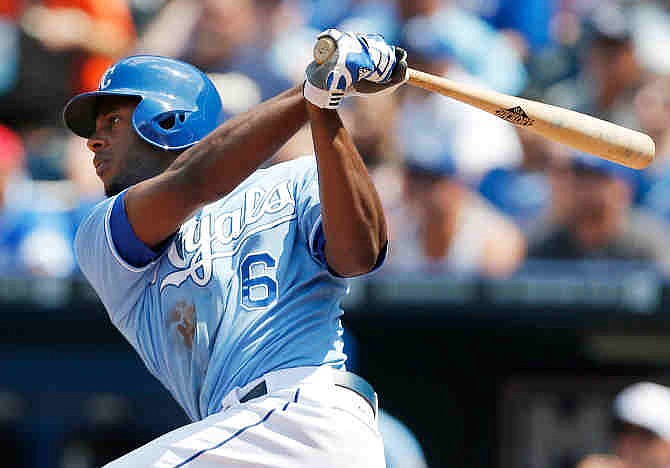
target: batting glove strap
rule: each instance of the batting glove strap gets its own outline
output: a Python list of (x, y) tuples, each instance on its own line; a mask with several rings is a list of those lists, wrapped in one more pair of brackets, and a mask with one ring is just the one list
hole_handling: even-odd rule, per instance
[(337, 89), (331, 90), (325, 90), (311, 84), (309, 80), (306, 79), (303, 88), (303, 94), (306, 100), (318, 107), (325, 109), (336, 109), (344, 97), (346, 91)]
[(382, 35), (376, 34), (356, 34), (356, 38), (363, 44), (368, 55), (375, 67), (367, 74), (363, 78), (372, 82), (382, 83), (389, 82), (393, 71), (396, 65), (396, 56), (394, 47), (386, 43)]
[(366, 79), (353, 84), (353, 91), (349, 91), (347, 95), (360, 96), (378, 95), (391, 93), (404, 83), (409, 80), (409, 71), (407, 61), (407, 52), (403, 49), (396, 46), (394, 50), (396, 61), (393, 69), (388, 79), (384, 83), (370, 81)]

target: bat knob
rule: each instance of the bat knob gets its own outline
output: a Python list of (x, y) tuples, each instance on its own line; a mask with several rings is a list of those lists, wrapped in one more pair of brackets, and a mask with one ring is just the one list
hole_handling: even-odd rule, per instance
[(337, 47), (337, 44), (333, 38), (327, 36), (319, 39), (316, 43), (313, 50), (313, 57), (315, 62), (320, 65), (327, 61), (332, 55), (335, 51)]

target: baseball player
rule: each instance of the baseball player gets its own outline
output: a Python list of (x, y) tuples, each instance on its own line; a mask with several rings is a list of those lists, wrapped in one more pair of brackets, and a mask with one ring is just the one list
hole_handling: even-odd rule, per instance
[[(76, 96), (64, 107), (64, 122), (73, 132), (87, 139), (95, 168), (109, 198), (95, 207), (76, 233), (75, 249), (81, 269), (102, 300), (113, 323), (137, 351), (151, 373), (162, 382), (194, 422), (161, 437), (107, 465), (111, 467), (384, 467), (384, 455), (376, 421), (376, 393), (362, 378), (345, 371), (339, 301), (348, 288), (344, 278), (369, 273), (383, 262), (387, 246), (386, 222), (378, 196), (361, 159), (335, 109), (345, 95), (387, 92), (407, 79), (406, 54), (375, 35), (355, 35), (329, 29), (323, 33), (337, 41), (338, 51), (323, 65), (309, 64), (304, 85), (287, 91), (241, 115), (221, 123), (221, 101), (207, 76), (188, 64), (162, 57), (136, 56), (123, 59), (106, 71), (97, 91)], [(306, 157), (256, 170), (306, 122), (310, 122), (317, 157)]]

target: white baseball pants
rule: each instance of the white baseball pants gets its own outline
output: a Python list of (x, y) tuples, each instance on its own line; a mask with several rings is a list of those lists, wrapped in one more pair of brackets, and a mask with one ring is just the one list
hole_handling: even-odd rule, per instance
[[(332, 381), (332, 369), (323, 366), (288, 369), (269, 373), (241, 388), (233, 390), (224, 398), (221, 411), (206, 418), (168, 433), (107, 465), (106, 468), (135, 468), (140, 467), (173, 468), (257, 467), (272, 468), (385, 468), (382, 440), (378, 430), (374, 411), (367, 401), (351, 390), (334, 385)], [(264, 379), (267, 384), (267, 395), (242, 403), (238, 400)]]

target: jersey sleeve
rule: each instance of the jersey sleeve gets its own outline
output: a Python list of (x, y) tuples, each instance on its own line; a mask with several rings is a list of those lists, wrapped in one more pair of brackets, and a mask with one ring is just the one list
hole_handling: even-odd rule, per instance
[[(314, 259), (325, 268), (328, 268), (324, 250), (326, 241), (325, 234), (323, 227), (318, 178), (318, 173), (314, 156), (313, 158), (302, 158), (310, 163), (304, 172), (296, 187), (296, 207), (299, 225), (302, 232), (306, 239), (311, 254)], [(385, 245), (379, 257), (376, 265), (370, 273), (374, 272), (384, 264), (387, 255), (388, 245)], [(329, 269), (330, 272), (336, 276), (334, 272)]]
[(314, 161), (308, 161), (312, 164), (305, 164), (305, 169), (303, 173), (298, 173), (296, 179), (296, 209), (299, 228), (304, 239), (306, 240), (310, 253), (315, 261), (325, 267), (327, 266), (326, 262), (324, 249), (325, 245), (325, 237), (323, 229), (319, 194), (318, 175)]
[(150, 261), (142, 266), (135, 266), (128, 262), (119, 252), (116, 245), (123, 244), (128, 233), (119, 228), (127, 219), (123, 210), (121, 219), (112, 220), (115, 205), (117, 209), (117, 219), (119, 206), (123, 207), (121, 194), (100, 202), (79, 226), (74, 242), (75, 254), (81, 270), (100, 298), (113, 322), (117, 323), (126, 319), (133, 310), (151, 282), (154, 263)]

